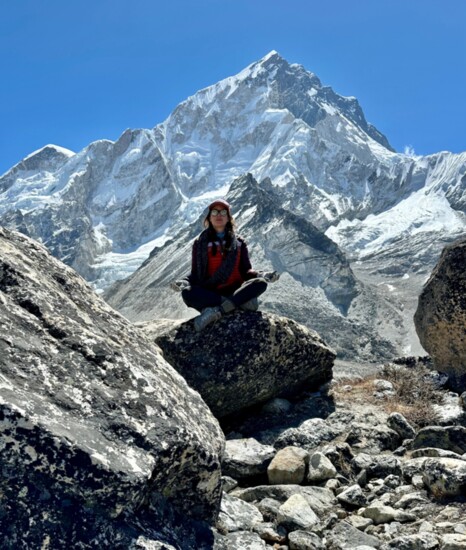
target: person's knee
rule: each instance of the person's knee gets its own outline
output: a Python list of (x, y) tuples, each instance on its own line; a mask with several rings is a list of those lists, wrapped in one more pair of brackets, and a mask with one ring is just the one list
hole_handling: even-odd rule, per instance
[(190, 288), (186, 288), (182, 290), (181, 295), (184, 302), (188, 307), (191, 307), (192, 301), (192, 289)]
[(268, 284), (265, 280), (264, 278), (257, 278), (252, 280), (255, 289), (258, 294), (256, 295), (259, 295), (266, 291)]

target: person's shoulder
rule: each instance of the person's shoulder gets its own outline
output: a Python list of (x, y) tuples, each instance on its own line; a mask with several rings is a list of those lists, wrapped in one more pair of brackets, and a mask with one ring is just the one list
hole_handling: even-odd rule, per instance
[(198, 243), (207, 239), (209, 235), (208, 234), (208, 229), (204, 229), (194, 240), (194, 243)]
[(239, 235), (236, 235), (236, 238), (239, 243), (243, 246), (247, 246), (247, 242), (246, 239)]

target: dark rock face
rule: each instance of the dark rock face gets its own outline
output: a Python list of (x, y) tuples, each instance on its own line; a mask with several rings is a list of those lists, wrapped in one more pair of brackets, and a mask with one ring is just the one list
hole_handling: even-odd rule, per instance
[(436, 369), (449, 375), (451, 388), (460, 393), (466, 389), (466, 237), (445, 248), (438, 263), (420, 295), (417, 310), (414, 317), (416, 328), (421, 344), (431, 354)]
[(262, 403), (278, 395), (290, 395), (311, 387), (315, 388), (331, 379), (335, 354), (322, 340), (318, 334), (290, 319), (267, 313), (235, 311), (201, 333), (196, 333), (193, 328), (193, 322), (189, 321), (168, 330), (160, 328), (160, 324), (148, 322), (141, 325), (163, 350), (164, 356), (187, 381), (189, 385), (198, 391), (217, 417), (222, 417), (248, 407)]
[(224, 445), (223, 434), (204, 402), (163, 359), (158, 348), (122, 317), (103, 302), (75, 272), (50, 256), (44, 247), (22, 235), (0, 228), (0, 530), (3, 548), (74, 548), (107, 547), (130, 548), (141, 536), (148, 544), (157, 540), (176, 545), (180, 536), (185, 548), (208, 548), (209, 528), (194, 527), (193, 520), (212, 522), (218, 514), (221, 491), (220, 461)]

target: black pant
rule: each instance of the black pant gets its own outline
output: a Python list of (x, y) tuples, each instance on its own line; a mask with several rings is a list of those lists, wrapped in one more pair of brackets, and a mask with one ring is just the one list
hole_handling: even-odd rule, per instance
[(182, 290), (182, 297), (186, 305), (200, 311), (207, 307), (211, 307), (220, 306), (225, 297), (232, 302), (237, 307), (252, 299), (257, 297), (263, 293), (267, 287), (266, 281), (262, 278), (255, 278), (244, 282), (236, 291), (231, 294), (223, 294), (198, 286), (192, 286), (188, 289)]

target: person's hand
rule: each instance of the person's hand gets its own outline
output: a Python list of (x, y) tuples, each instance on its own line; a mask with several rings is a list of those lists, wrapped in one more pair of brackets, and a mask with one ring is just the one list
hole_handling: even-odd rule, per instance
[(273, 283), (279, 280), (280, 276), (280, 274), (276, 271), (272, 271), (274, 272), (264, 272), (263, 276), (267, 283)]
[(189, 288), (190, 286), (189, 282), (186, 280), (180, 280), (176, 281), (171, 281), (170, 286), (174, 291), (179, 292)]

